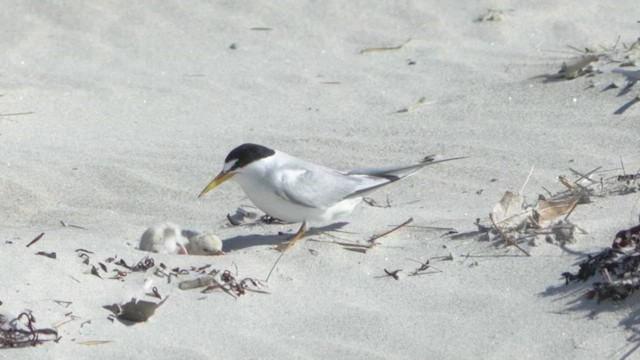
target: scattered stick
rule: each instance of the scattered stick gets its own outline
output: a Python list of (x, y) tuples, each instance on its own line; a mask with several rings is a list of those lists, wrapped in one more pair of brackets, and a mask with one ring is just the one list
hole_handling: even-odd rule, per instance
[(566, 215), (564, 218), (564, 220), (565, 222), (568, 218), (570, 216), (577, 206), (579, 202), (579, 197), (571, 206)]
[(63, 227), (67, 227), (81, 229), (85, 230), (87, 229), (81, 226), (70, 224), (68, 224), (62, 220), (60, 220), (60, 222)]
[(413, 39), (410, 38), (401, 44), (396, 46), (386, 47), (379, 47), (365, 48), (361, 50), (360, 49), (360, 54), (362, 54), (372, 52), (379, 52), (386, 51), (399, 50)]
[(532, 166), (529, 173), (526, 178), (524, 183), (518, 194), (521, 195), (523, 194), (524, 190), (526, 187), (534, 170), (534, 166)]
[(373, 247), (370, 244), (366, 245), (358, 244), (354, 243), (336, 242), (335, 243), (342, 246), (343, 246), (344, 249), (350, 251), (362, 253), (365, 253)]
[(27, 115), (32, 114), (35, 112), (31, 111), (29, 112), (11, 113), (0, 114), (0, 116), (12, 116)]
[(275, 262), (274, 263), (267, 276), (265, 282), (269, 282), (268, 281), (272, 273), (283, 256), (286, 252), (287, 251), (282, 251)]
[(38, 241), (43, 237), (45, 233), (43, 232), (26, 245), (26, 247), (29, 247)]
[(66, 308), (68, 308), (72, 303), (71, 301), (55, 300), (53, 301), (60, 305)]
[(377, 244), (376, 240), (410, 224), (413, 220), (413, 218), (409, 218), (408, 220), (403, 223), (399, 225), (395, 226), (390, 230), (373, 236), (368, 240), (366, 245), (362, 244), (343, 242), (332, 242), (334, 243), (343, 246), (345, 250), (362, 253), (365, 253), (371, 249)]
[(384, 270), (387, 275), (388, 276), (392, 277), (396, 280), (400, 280), (399, 279), (398, 273), (403, 270), (399, 269), (397, 269), (393, 271), (389, 271), (386, 269), (384, 269)]
[[(410, 228), (423, 229), (437, 231), (445, 231), (450, 233), (451, 234), (455, 234), (459, 232), (454, 228), (448, 227), (447, 227), (425, 226), (427, 225), (408, 225), (405, 227)], [(394, 225), (390, 225), (388, 226), (392, 226)]]
[(110, 343), (115, 341), (113, 340), (95, 340), (91, 341), (88, 341), (78, 342), (79, 345), (85, 345), (89, 346), (100, 345)]
[(510, 237), (506, 234), (504, 232), (497, 224), (494, 216), (492, 212), (489, 216), (490, 220), (492, 223), (494, 227), (499, 233), (504, 240), (508, 245), (513, 245), (521, 251), (528, 256), (532, 255), (527, 251), (521, 247)]
[(53, 328), (55, 329), (59, 329), (61, 326), (74, 321), (78, 319), (79, 317), (72, 315), (70, 318), (60, 321), (52, 325)]
[(385, 232), (372, 236), (368, 241), (370, 245), (371, 248), (375, 245), (375, 241), (382, 237), (383, 237), (413, 222), (413, 218), (410, 218), (401, 224)]
[(581, 180), (585, 179), (591, 183), (593, 184), (597, 182), (593, 180), (588, 177), (595, 173), (603, 167), (601, 165), (585, 174), (583, 174), (571, 168), (568, 169), (580, 178), (578, 178), (578, 179), (573, 182), (576, 183)]
[(411, 276), (423, 275), (425, 273), (421, 273), (421, 271), (425, 271), (429, 269), (433, 269), (441, 273), (443, 272), (443, 271), (430, 265), (430, 260), (428, 260), (424, 263), (413, 259), (406, 259), (417, 263), (421, 265), (418, 269), (414, 270), (415, 271), (408, 275)]

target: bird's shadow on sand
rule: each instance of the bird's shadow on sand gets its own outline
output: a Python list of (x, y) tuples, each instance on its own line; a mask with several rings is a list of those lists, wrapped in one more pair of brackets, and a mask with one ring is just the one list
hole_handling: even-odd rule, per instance
[[(289, 240), (296, 234), (294, 232), (290, 234), (258, 235), (242, 235), (229, 238), (223, 241), (223, 248), (225, 252), (229, 252), (262, 245), (276, 246)], [(345, 222), (340, 222), (321, 227), (311, 227), (304, 236), (307, 237), (321, 234), (321, 233), (329, 231), (337, 231), (349, 223)], [(293, 225), (296, 227), (299, 225), (295, 224)]]

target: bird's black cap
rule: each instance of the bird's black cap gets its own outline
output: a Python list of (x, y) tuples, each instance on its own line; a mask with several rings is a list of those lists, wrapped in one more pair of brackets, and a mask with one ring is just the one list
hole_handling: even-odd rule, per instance
[(230, 152), (225, 159), (225, 163), (235, 160), (237, 161), (233, 165), (228, 171), (232, 171), (245, 166), (253, 162), (273, 155), (275, 152), (274, 150), (261, 145), (249, 143), (245, 143), (237, 147)]

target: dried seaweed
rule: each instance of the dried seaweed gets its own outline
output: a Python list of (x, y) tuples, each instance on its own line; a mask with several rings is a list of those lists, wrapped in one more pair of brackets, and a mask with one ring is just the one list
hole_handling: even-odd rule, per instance
[(600, 274), (604, 277), (604, 281), (593, 282), (591, 289), (587, 292), (586, 297), (590, 299), (595, 299), (599, 302), (606, 300), (619, 301), (624, 300), (634, 292), (640, 289), (640, 225), (620, 231), (616, 235), (611, 247), (606, 248), (602, 251), (594, 255), (589, 255), (586, 259), (579, 263), (579, 269), (577, 273), (566, 272), (562, 273), (567, 285), (572, 282), (586, 281)]
[(21, 313), (17, 318), (8, 320), (5, 316), (0, 315), (0, 349), (5, 348), (17, 348), (21, 347), (34, 346), (51, 341), (57, 342), (59, 339), (57, 330), (49, 328), (42, 328), (40, 329), (35, 326), (36, 321), (35, 316), (29, 311)]
[(145, 256), (133, 266), (128, 265), (124, 260), (125, 259), (120, 259), (119, 261), (114, 263), (116, 265), (121, 266), (133, 272), (145, 272), (149, 269), (153, 267), (154, 267), (155, 263), (153, 258), (146, 256)]

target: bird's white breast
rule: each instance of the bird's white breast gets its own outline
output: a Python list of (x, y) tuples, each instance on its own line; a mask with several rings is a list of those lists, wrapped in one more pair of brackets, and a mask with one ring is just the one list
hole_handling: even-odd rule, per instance
[[(248, 165), (233, 178), (242, 188), (245, 193), (256, 206), (267, 214), (278, 219), (288, 222), (316, 221), (323, 222), (333, 221), (351, 213), (356, 205), (360, 202), (361, 198), (346, 199), (326, 208), (315, 208), (297, 204), (278, 195), (281, 191), (283, 177), (292, 175), (290, 173), (286, 174), (282, 172), (282, 168), (287, 168), (287, 164), (293, 160), (300, 161), (284, 153), (276, 152), (277, 156), (269, 157)], [(305, 171), (303, 170), (288, 170), (292, 171)]]

